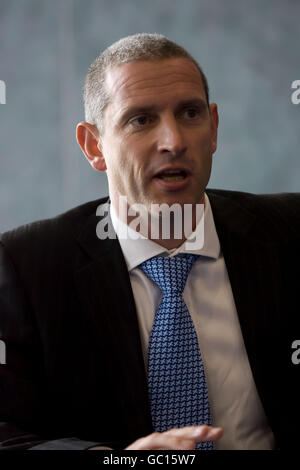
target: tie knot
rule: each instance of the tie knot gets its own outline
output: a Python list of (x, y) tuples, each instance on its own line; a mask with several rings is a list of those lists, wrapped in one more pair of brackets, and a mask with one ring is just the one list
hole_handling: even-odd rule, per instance
[(181, 295), (183, 291), (189, 274), (192, 267), (198, 256), (190, 254), (186, 254), (182, 257), (177, 256), (175, 257), (154, 257), (140, 264), (139, 267), (151, 280), (159, 286), (163, 293), (170, 292), (176, 293)]

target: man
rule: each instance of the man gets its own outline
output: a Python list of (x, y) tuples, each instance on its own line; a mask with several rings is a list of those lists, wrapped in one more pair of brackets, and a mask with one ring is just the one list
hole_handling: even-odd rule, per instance
[[(83, 205), (53, 219), (21, 227), (2, 236), (0, 269), (1, 337), (5, 342), (7, 361), (1, 368), (0, 414), (2, 422), (2, 448), (60, 449), (94, 449), (107, 447), (117, 449), (192, 449), (210, 442), (217, 449), (275, 449), (293, 441), (297, 434), (297, 400), (298, 374), (290, 359), (292, 342), (300, 331), (296, 299), (297, 285), (295, 271), (300, 261), (296, 243), (299, 239), (299, 196), (291, 194), (259, 196), (228, 191), (206, 190), (210, 175), (213, 155), (217, 146), (218, 113), (216, 104), (210, 103), (207, 81), (200, 67), (186, 51), (160, 35), (143, 34), (124, 38), (107, 49), (91, 66), (85, 84), (86, 121), (77, 126), (77, 141), (93, 169), (107, 173), (110, 197)], [(197, 349), (182, 355), (195, 358), (196, 366), (191, 374), (179, 351), (183, 343), (191, 344), (180, 335), (172, 354), (171, 365), (184, 379), (176, 392), (169, 388), (172, 378), (165, 380), (159, 392), (150, 387), (161, 378), (162, 368), (156, 378), (152, 361), (161, 345), (152, 346), (156, 320), (164, 307), (168, 316), (174, 297)], [(150, 278), (149, 266), (156, 262), (173, 265), (183, 259), (192, 260), (183, 295), (173, 292), (166, 307), (163, 289)], [(190, 221), (190, 231), (168, 237), (161, 233), (155, 238), (151, 232), (155, 204), (193, 208), (188, 219), (184, 214), (180, 226)], [(138, 240), (121, 236), (121, 229), (130, 227), (136, 205), (146, 209), (146, 229), (137, 228)], [(201, 397), (206, 408), (206, 418), (189, 419), (190, 401)], [(197, 234), (204, 225), (204, 245), (187, 248), (187, 235)], [(183, 335), (185, 328), (170, 332), (168, 323), (159, 340), (174, 334)], [(167, 416), (161, 419), (160, 402), (167, 403)], [(197, 217), (198, 204), (204, 204), (204, 215)], [(183, 411), (185, 418), (177, 421), (177, 408)], [(185, 384), (192, 380), (192, 399)], [(126, 197), (125, 211), (120, 209), (121, 197)], [(100, 229), (104, 220), (107, 228), (108, 237)]]

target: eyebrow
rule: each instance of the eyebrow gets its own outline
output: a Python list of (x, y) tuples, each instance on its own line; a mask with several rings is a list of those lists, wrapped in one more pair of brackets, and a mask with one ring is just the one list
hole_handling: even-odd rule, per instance
[[(120, 125), (124, 124), (131, 117), (135, 115), (142, 114), (152, 113), (158, 111), (160, 107), (153, 105), (147, 106), (133, 106), (129, 108), (121, 114), (118, 120)], [(176, 105), (175, 112), (183, 108), (186, 108), (190, 106), (197, 106), (201, 111), (206, 109), (208, 105), (207, 105), (206, 101), (200, 98), (196, 98), (194, 99), (185, 100), (180, 102)]]
[(196, 99), (191, 99), (184, 101), (180, 102), (176, 108), (176, 110), (182, 108), (187, 108), (190, 106), (197, 106), (201, 111), (205, 111), (203, 110), (207, 109), (208, 105), (206, 101), (200, 98), (194, 98)]
[(151, 106), (132, 106), (122, 113), (118, 119), (119, 125), (126, 123), (129, 118), (135, 115), (141, 114), (145, 114), (157, 111), (157, 107), (153, 105), (149, 105)]

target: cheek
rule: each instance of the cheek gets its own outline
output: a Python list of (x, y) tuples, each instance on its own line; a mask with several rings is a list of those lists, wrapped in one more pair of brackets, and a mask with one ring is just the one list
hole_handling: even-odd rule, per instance
[(131, 159), (131, 155), (128, 154), (124, 148), (123, 151), (117, 154), (115, 152), (111, 157), (107, 166), (107, 175), (111, 180), (113, 182), (125, 192), (131, 188), (135, 186), (136, 176), (135, 166)]
[(114, 141), (113, 142), (108, 139), (102, 146), (102, 150), (105, 160), (107, 168), (108, 175), (111, 174), (117, 174), (125, 168), (125, 160), (124, 155), (122, 150), (122, 146)]
[(132, 188), (144, 181), (147, 168), (151, 159), (151, 147), (149, 151), (149, 143), (148, 139), (130, 135), (121, 135), (123, 136), (106, 140), (102, 147), (106, 162), (107, 168), (107, 176), (112, 179), (120, 181), (123, 181), (123, 185), (128, 183)]
[(197, 139), (194, 148), (195, 150), (196, 148), (201, 157), (205, 159), (205, 158), (210, 157), (210, 156), (213, 152), (213, 143), (211, 133), (208, 129), (206, 132), (200, 135)]

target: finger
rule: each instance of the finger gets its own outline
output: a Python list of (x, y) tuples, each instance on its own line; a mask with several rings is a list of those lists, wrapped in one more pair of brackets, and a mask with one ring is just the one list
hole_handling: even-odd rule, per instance
[(202, 440), (207, 441), (213, 441), (217, 440), (221, 438), (223, 434), (223, 429), (219, 427), (215, 427), (217, 428), (211, 428), (206, 435), (206, 437)]
[(129, 450), (193, 450), (195, 447), (195, 441), (192, 439), (183, 439), (178, 436), (167, 435), (164, 433), (154, 433), (149, 435), (135, 443), (131, 446), (126, 449)]
[(177, 428), (161, 433), (156, 432), (149, 435), (136, 441), (124, 450), (190, 450), (194, 449), (197, 442), (211, 441), (220, 438), (223, 432), (221, 428), (214, 428), (204, 425), (202, 426), (197, 426), (181, 428)]
[(175, 428), (165, 432), (164, 434), (181, 437), (183, 439), (192, 439), (197, 442), (210, 440), (214, 440), (219, 438), (223, 432), (221, 428), (204, 425), (199, 426), (188, 426), (181, 428)]
[(181, 440), (179, 443), (178, 451), (179, 450), (195, 450), (196, 444), (194, 440)]
[(190, 450), (195, 448), (195, 443), (193, 439), (183, 439), (179, 436), (175, 436), (171, 434), (155, 432), (145, 437), (139, 439), (126, 448), (125, 450), (186, 450)]
[(164, 434), (168, 434), (186, 436), (192, 436), (195, 434), (205, 434), (211, 427), (206, 425), (202, 425), (198, 426), (194, 425), (196, 426), (187, 426), (179, 428), (173, 428), (169, 430), (164, 432)]

